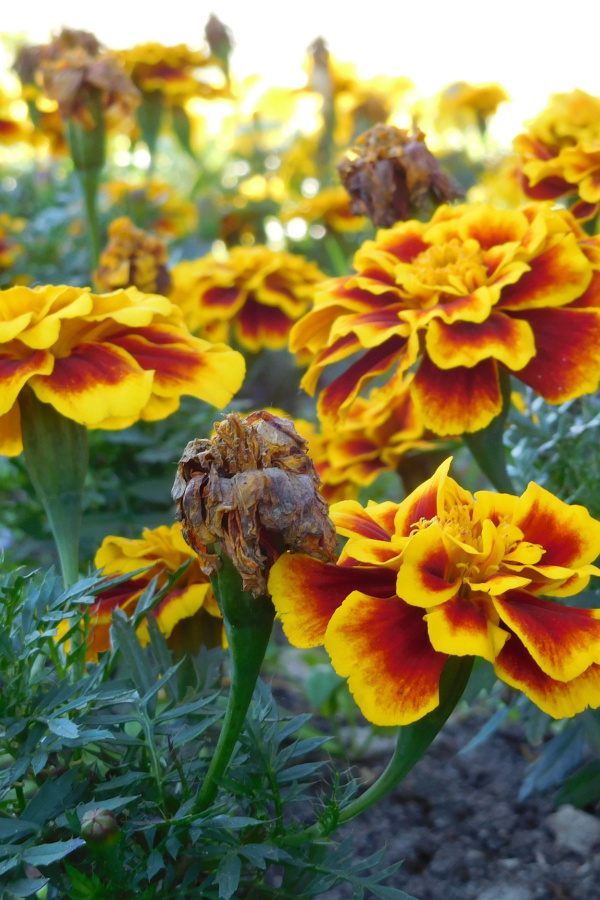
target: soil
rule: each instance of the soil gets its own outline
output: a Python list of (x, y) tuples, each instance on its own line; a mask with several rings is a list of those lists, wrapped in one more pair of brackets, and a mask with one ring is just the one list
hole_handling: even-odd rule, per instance
[[(535, 795), (519, 802), (518, 795), (531, 755), (517, 723), (513, 723), (464, 756), (457, 753), (480, 728), (483, 720), (475, 716), (457, 717), (446, 726), (422, 760), (392, 795), (339, 832), (352, 835), (356, 853), (363, 857), (387, 845), (386, 865), (403, 858), (403, 867), (386, 883), (420, 900), (600, 900), (600, 841), (584, 849), (585, 839), (576, 851), (563, 845), (573, 840), (574, 828), (583, 827), (582, 838), (600, 834), (598, 817), (570, 810), (575, 821), (568, 820), (568, 809), (557, 836), (552, 817), (556, 812), (551, 795)], [(364, 759), (356, 771), (368, 784), (384, 767), (391, 754), (379, 752)], [(347, 900), (353, 893), (346, 885), (324, 895), (329, 900)]]

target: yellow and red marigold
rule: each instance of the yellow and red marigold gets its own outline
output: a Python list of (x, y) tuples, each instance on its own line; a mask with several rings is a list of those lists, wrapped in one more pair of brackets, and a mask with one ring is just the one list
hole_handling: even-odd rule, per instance
[(553, 199), (566, 195), (575, 195), (580, 197), (571, 210), (579, 218), (585, 220), (593, 217), (600, 207), (600, 99), (581, 90), (576, 90), (570, 93), (553, 95), (548, 107), (534, 119), (526, 124), (528, 131), (517, 136), (512, 145), (521, 158), (523, 187), (527, 195), (538, 200)]
[(299, 648), (324, 644), (336, 671), (349, 679), (349, 686), (366, 718), (380, 725), (404, 725), (419, 719), (439, 704), (439, 678), (449, 656), (480, 656), (493, 664), (498, 677), (526, 694), (540, 708), (556, 718), (573, 715), (588, 706), (600, 707), (600, 610), (574, 608), (543, 597), (564, 598), (581, 591), (600, 570), (591, 564), (600, 551), (600, 525), (583, 507), (567, 505), (533, 482), (520, 497), (480, 490), (473, 496), (448, 476), (450, 459), (401, 503), (369, 504), (365, 510), (355, 500), (334, 504), (330, 512), (339, 533), (349, 538), (335, 566), (302, 555), (284, 554), (272, 568), (268, 587), (288, 638)]
[(264, 246), (234, 247), (222, 258), (212, 254), (197, 260), (180, 262), (172, 270), (173, 287), (170, 297), (182, 310), (186, 322), (191, 331), (211, 335), (220, 327), (219, 335), (223, 340), (231, 328), (236, 342), (253, 353), (264, 348), (279, 349), (286, 347), (291, 326), (308, 308), (314, 295), (315, 286), (326, 278), (314, 262), (307, 261), (304, 257), (272, 250)]
[(292, 328), (289, 349), (312, 354), (312, 362), (301, 384), (313, 394), (323, 370), (353, 356), (353, 364), (323, 389), (319, 401), (320, 417), (339, 421), (367, 383), (389, 371), (394, 379), (419, 362), (410, 392), (426, 427), (441, 435), (478, 431), (488, 425), (502, 410), (499, 367), (513, 373), (551, 403), (559, 403), (597, 389), (600, 373), (600, 238), (588, 238), (568, 212), (538, 205), (519, 210), (499, 210), (485, 204), (438, 208), (430, 222), (409, 221), (378, 232), (375, 241), (366, 241), (354, 257), (355, 274), (329, 280), (316, 292), (314, 308)]
[(198, 96), (208, 98), (223, 95), (224, 83), (212, 83), (199, 77), (199, 70), (220, 65), (219, 60), (206, 49), (192, 50), (184, 44), (165, 46), (156, 42), (149, 42), (119, 51), (116, 55), (133, 82), (139, 90), (146, 94), (158, 92), (169, 102), (180, 104), (189, 98)]
[(0, 292), (0, 454), (17, 455), (22, 449), (18, 396), (27, 384), (41, 402), (49, 403), (64, 416), (90, 428), (122, 429), (141, 419), (151, 421), (165, 418), (178, 408), (181, 395), (188, 394), (222, 408), (240, 387), (244, 376), (244, 358), (224, 344), (212, 344), (192, 336), (184, 326), (179, 309), (163, 296), (141, 294), (135, 287), (96, 296), (87, 288), (61, 286), (16, 287)]
[[(157, 577), (157, 591), (165, 585), (169, 577), (188, 561), (189, 565), (165, 596), (151, 611), (164, 637), (169, 638), (178, 623), (203, 611), (212, 617), (220, 617), (220, 612), (209, 581), (200, 569), (197, 557), (182, 537), (180, 523), (170, 527), (161, 526), (153, 530), (145, 528), (140, 539), (129, 539), (116, 536), (106, 537), (96, 555), (95, 566), (111, 577), (138, 572), (129, 579), (100, 592), (95, 603), (89, 607), (89, 625), (87, 659), (96, 660), (99, 653), (110, 649), (110, 628), (113, 610), (120, 607), (131, 617), (142, 594), (153, 578)], [(138, 626), (137, 633), (143, 646), (149, 642), (148, 624), (144, 621)]]
[(166, 240), (180, 238), (194, 232), (198, 224), (198, 212), (193, 202), (175, 192), (171, 186), (157, 178), (150, 178), (142, 184), (135, 184), (122, 180), (112, 180), (102, 185), (102, 193), (110, 208), (114, 219), (120, 214), (126, 214), (140, 227), (150, 230)]

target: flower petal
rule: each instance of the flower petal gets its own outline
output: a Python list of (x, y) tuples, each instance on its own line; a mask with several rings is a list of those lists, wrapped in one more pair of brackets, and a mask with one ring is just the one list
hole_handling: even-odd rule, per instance
[(436, 652), (431, 646), (422, 612), (394, 597), (382, 599), (357, 591), (350, 594), (333, 615), (325, 636), (325, 647), (338, 674), (349, 679), (349, 687), (365, 717), (376, 725), (407, 725), (424, 716), (439, 705), (439, 679), (448, 656)]
[(520, 370), (535, 356), (536, 350), (533, 331), (527, 322), (516, 319), (494, 312), (485, 322), (478, 324), (467, 322), (459, 322), (449, 326), (437, 318), (430, 323), (426, 338), (426, 347), (432, 362), (442, 370), (461, 366), (471, 368), (481, 361), (490, 357), (498, 360), (512, 371)]
[(30, 379), (37, 375), (48, 375), (52, 372), (54, 365), (54, 358), (48, 351), (40, 350), (23, 359), (13, 357), (6, 354), (0, 354), (0, 416), (8, 413), (15, 404), (21, 390)]
[(459, 575), (449, 581), (449, 575), (452, 560), (442, 530), (434, 524), (412, 535), (403, 552), (402, 563), (398, 576), (396, 592), (407, 604), (428, 608), (444, 603), (457, 595), (461, 584)]
[(436, 651), (451, 655), (462, 656), (469, 655), (481, 657), (493, 663), (509, 636), (508, 631), (496, 625), (497, 616), (492, 605), (483, 595), (475, 594), (468, 599), (456, 596), (431, 611), (424, 617), (427, 624), (430, 641)]
[(541, 561), (546, 565), (574, 568), (591, 563), (600, 553), (600, 522), (592, 518), (585, 507), (578, 505), (568, 505), (540, 486), (532, 482), (518, 500), (514, 509), (512, 521), (523, 533), (525, 541), (542, 546), (546, 550)]
[(17, 456), (22, 452), (23, 446), (21, 432), (21, 422), (19, 405), (16, 402), (9, 411), (0, 417), (0, 455), (9, 456)]
[(373, 567), (339, 566), (331, 565), (301, 554), (284, 553), (271, 568), (268, 586), (277, 614), (281, 617), (284, 631), (292, 644), (298, 647), (313, 647), (323, 643), (326, 630), (332, 615), (350, 593), (358, 587), (387, 596), (394, 591), (395, 574)]
[(450, 466), (453, 458), (449, 457), (439, 466), (434, 474), (416, 489), (401, 503), (395, 518), (394, 525), (396, 535), (408, 537), (417, 524), (423, 519), (428, 520), (433, 518), (441, 512), (440, 505), (440, 496), (447, 479)]
[(589, 262), (577, 244), (577, 239), (575, 233), (566, 233), (553, 246), (528, 261), (531, 270), (523, 274), (516, 284), (504, 286), (498, 307), (507, 310), (520, 310), (563, 306), (573, 301), (584, 292), (591, 280), (592, 272)]
[(532, 388), (550, 403), (561, 403), (597, 389), (600, 379), (600, 310), (592, 308), (586, 309), (549, 309), (521, 311), (518, 316), (531, 324), (535, 337), (537, 353), (530, 363), (518, 372), (518, 378)]
[(151, 395), (153, 374), (140, 369), (128, 353), (118, 347), (95, 344), (79, 344), (69, 356), (57, 359), (52, 374), (43, 377), (35, 376), (31, 379), (31, 385), (40, 400), (51, 404), (63, 415), (85, 425), (98, 425), (105, 418), (138, 415)]
[(477, 431), (487, 426), (501, 411), (502, 402), (496, 362), (491, 359), (484, 360), (472, 368), (460, 367), (444, 370), (437, 367), (425, 354), (413, 381), (412, 396), (425, 425), (440, 435), (451, 435)]
[(522, 691), (542, 710), (557, 719), (573, 716), (588, 707), (597, 708), (600, 704), (600, 666), (594, 664), (577, 677), (567, 683), (554, 680), (542, 671), (518, 637), (513, 634), (504, 646), (494, 666), (497, 676), (511, 686)]
[(501, 619), (514, 631), (540, 668), (553, 679), (563, 682), (572, 681), (593, 663), (600, 663), (600, 610), (572, 608), (531, 595), (523, 591), (513, 590), (501, 597), (493, 597), (492, 601)]
[(348, 406), (366, 384), (377, 376), (387, 371), (401, 355), (407, 342), (404, 338), (394, 337), (382, 345), (369, 350), (356, 362), (352, 365), (321, 392), (318, 405), (319, 415), (323, 418), (338, 418), (340, 409)]

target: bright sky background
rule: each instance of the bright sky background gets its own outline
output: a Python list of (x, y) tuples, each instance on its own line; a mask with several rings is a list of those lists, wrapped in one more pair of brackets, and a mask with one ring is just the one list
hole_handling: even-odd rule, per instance
[(1, 0), (0, 29), (6, 33), (26, 32), (32, 41), (46, 42), (50, 31), (64, 25), (91, 30), (107, 45), (117, 48), (151, 40), (166, 44), (185, 42), (193, 46), (201, 43), (205, 24), (211, 11), (232, 29), (237, 44), (232, 67), (238, 76), (261, 73), (271, 82), (284, 85), (302, 84), (300, 71), (306, 46), (318, 35), (324, 36), (335, 58), (357, 63), (362, 76), (381, 74), (409, 76), (425, 96), (456, 80), (501, 82), (515, 102), (499, 111), (497, 132), (503, 135), (516, 134), (522, 121), (542, 110), (551, 92), (572, 90), (576, 86), (600, 96), (600, 65), (598, 61), (598, 35), (600, 31), (600, 2), (596, 0), (571, 0), (570, 4), (553, 0), (442, 0), (298, 0), (145, 0)]

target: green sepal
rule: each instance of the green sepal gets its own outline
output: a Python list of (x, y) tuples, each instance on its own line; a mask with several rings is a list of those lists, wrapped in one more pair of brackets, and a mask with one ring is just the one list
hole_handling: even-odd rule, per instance
[(75, 584), (79, 577), (79, 542), (81, 528), (83, 493), (88, 464), (88, 437), (86, 428), (61, 414), (50, 404), (39, 401), (32, 389), (25, 385), (19, 396), (19, 401), (25, 460), (28, 472), (35, 490), (45, 509), (59, 555), (64, 582), (67, 587)]
[(222, 611), (229, 648), (231, 671), (231, 683), (226, 712), (216, 749), (194, 807), (196, 812), (201, 812), (212, 805), (216, 797), (219, 784), (226, 771), (239, 736), (242, 730), (270, 637), (275, 614), (273, 605), (269, 597), (263, 596), (256, 598), (250, 593), (244, 591), (241, 577), (228, 556), (220, 550), (221, 567), (211, 581), (216, 598)]
[(496, 489), (501, 492), (515, 494), (516, 490), (507, 472), (505, 451), (503, 440), (505, 425), (511, 401), (510, 397), (511, 389), (510, 375), (504, 368), (499, 368), (499, 380), (503, 403), (501, 412), (487, 427), (476, 432), (463, 434), (462, 438), (481, 470), (488, 478)]

